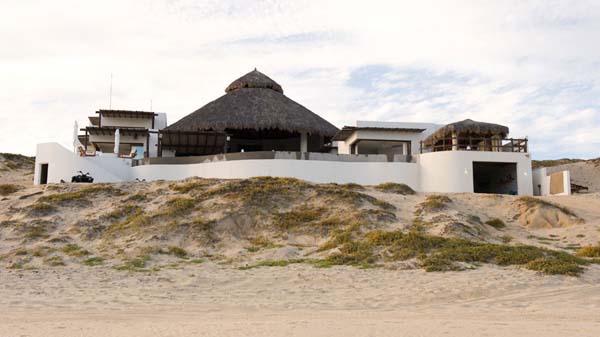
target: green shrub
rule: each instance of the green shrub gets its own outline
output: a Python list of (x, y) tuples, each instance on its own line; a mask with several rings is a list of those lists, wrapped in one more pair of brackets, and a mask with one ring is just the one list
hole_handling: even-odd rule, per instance
[(495, 228), (496, 229), (502, 229), (506, 227), (505, 222), (500, 219), (496, 218), (492, 218), (485, 222), (485, 224)]
[(558, 259), (550, 259), (540, 258), (529, 262), (526, 264), (526, 268), (532, 270), (541, 272), (545, 274), (550, 274), (554, 275), (556, 274), (573, 276), (577, 276), (581, 274), (584, 270), (580, 265), (574, 262), (570, 261), (566, 261)]

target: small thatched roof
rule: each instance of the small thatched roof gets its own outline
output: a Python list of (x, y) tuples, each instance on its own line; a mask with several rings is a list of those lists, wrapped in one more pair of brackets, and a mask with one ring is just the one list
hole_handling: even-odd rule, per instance
[(195, 111), (169, 126), (166, 130), (175, 131), (212, 130), (221, 131), (228, 129), (249, 129), (260, 130), (277, 129), (292, 132), (305, 132), (331, 137), (339, 131), (335, 126), (301, 105), (285, 96), (280, 85), (256, 69), (234, 81), (226, 89), (226, 94)]
[(505, 126), (497, 124), (473, 121), (470, 118), (462, 121), (449, 124), (439, 129), (424, 140), (425, 145), (426, 144), (434, 143), (439, 140), (452, 137), (454, 132), (460, 136), (490, 136), (499, 135), (505, 138), (509, 132), (509, 128)]

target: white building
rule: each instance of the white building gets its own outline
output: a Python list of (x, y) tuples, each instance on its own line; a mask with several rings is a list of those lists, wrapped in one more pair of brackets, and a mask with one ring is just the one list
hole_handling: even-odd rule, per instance
[(67, 181), (78, 171), (89, 172), (96, 182), (109, 182), (158, 179), (173, 180), (196, 176), (208, 178), (247, 178), (257, 176), (272, 176), (291, 177), (319, 183), (355, 183), (369, 185), (390, 182), (404, 183), (421, 192), (468, 192), (528, 195), (539, 194), (570, 194), (568, 172), (554, 178), (540, 171), (533, 173), (526, 139), (508, 138), (509, 130), (504, 126), (467, 120), (443, 126), (429, 123), (407, 123), (358, 121), (355, 126), (346, 126), (340, 130), (309, 110), (285, 96), (281, 86), (265, 75), (255, 70), (228, 85), (225, 95), (167, 127), (166, 115), (138, 111), (100, 110), (97, 117), (90, 117), (90, 125), (83, 129), (73, 152), (55, 143), (38, 144), (34, 182), (40, 184)]

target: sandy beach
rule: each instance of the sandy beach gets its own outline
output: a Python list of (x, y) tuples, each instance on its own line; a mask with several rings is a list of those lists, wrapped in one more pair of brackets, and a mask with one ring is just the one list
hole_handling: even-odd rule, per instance
[(0, 273), (0, 336), (316, 336), (476, 336), (597, 336), (600, 329), (600, 266), (593, 266), (581, 277), (545, 276), (526, 270), (485, 266), (471, 271), (440, 273), (428, 273), (418, 270), (359, 269), (345, 266), (328, 269), (319, 269), (304, 265), (294, 265), (281, 268), (259, 268), (243, 271), (209, 262), (155, 273), (124, 273), (103, 267), (92, 268), (68, 267), (62, 270), (51, 269)]

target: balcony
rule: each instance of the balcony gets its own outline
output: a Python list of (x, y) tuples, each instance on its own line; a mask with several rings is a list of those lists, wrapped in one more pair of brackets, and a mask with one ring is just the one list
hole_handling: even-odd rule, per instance
[(438, 139), (434, 142), (430, 142), (420, 141), (420, 153), (424, 153), (444, 151), (477, 151), (500, 152), (507, 152), (528, 153), (528, 141), (526, 138), (522, 139), (512, 138), (478, 137), (458, 136), (450, 137)]

